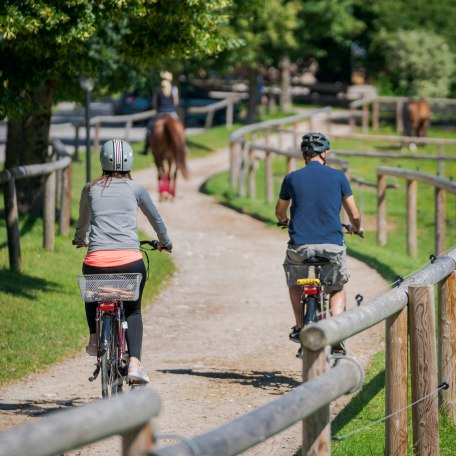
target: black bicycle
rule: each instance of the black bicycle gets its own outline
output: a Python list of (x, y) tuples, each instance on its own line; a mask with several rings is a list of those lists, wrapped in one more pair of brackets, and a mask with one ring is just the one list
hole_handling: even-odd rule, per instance
[[(325, 283), (321, 278), (322, 267), (331, 262), (327, 257), (314, 256), (304, 261), (305, 265), (309, 266), (310, 272), (313, 277), (296, 279), (296, 285), (302, 287), (301, 302), (301, 314), (303, 325), (305, 326), (311, 323), (319, 321), (330, 316), (329, 309), (329, 301), (330, 293), (325, 290)], [(342, 227), (346, 229), (347, 233), (351, 231), (351, 226), (343, 223)], [(302, 358), (302, 347), (300, 347), (295, 357)], [(365, 233), (359, 232), (357, 235), (363, 238)]]
[[(108, 398), (122, 392), (124, 383), (133, 388), (141, 384), (128, 381), (128, 371), (129, 357), (126, 339), (126, 331), (128, 327), (123, 306), (124, 301), (136, 301), (139, 297), (142, 274), (138, 273), (118, 273), (116, 274), (94, 274), (78, 276), (78, 280), (82, 299), (86, 302), (97, 302), (96, 319), (97, 359), (96, 367), (89, 381), (94, 381), (101, 372), (102, 398)], [(146, 250), (157, 250), (160, 242), (155, 241), (140, 241), (141, 246), (148, 245), (152, 248)]]

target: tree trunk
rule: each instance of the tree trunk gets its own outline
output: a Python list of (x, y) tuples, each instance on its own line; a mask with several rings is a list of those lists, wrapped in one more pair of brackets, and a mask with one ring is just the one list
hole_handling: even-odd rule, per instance
[(249, 90), (248, 109), (246, 123), (249, 124), (255, 123), (257, 119), (256, 111), (258, 102), (258, 72), (256, 68), (249, 68)]
[(280, 107), (282, 111), (286, 113), (290, 112), (292, 104), (290, 88), (290, 60), (287, 55), (282, 57), (280, 64), (281, 74), (281, 84), (280, 103)]
[[(50, 80), (35, 89), (30, 95), (33, 111), (23, 113), (20, 117), (8, 118), (8, 125), (5, 164), (6, 169), (22, 165), (35, 164), (48, 162), (51, 158), (48, 152), (51, 112), (53, 96), (53, 85)], [(23, 179), (16, 182), (19, 211), (23, 213), (28, 212), (40, 213), (42, 208), (43, 187), (42, 187), (43, 177)]]

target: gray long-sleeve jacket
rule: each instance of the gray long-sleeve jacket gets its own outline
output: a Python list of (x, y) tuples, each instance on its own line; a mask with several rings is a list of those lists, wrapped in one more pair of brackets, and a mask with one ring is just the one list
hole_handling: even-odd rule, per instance
[(74, 240), (75, 244), (86, 244), (86, 237), (89, 232), (89, 245), (88, 252), (100, 250), (139, 250), (139, 244), (137, 230), (137, 208), (139, 207), (151, 224), (157, 235), (158, 239), (164, 247), (171, 243), (166, 227), (150, 196), (143, 185), (132, 180), (119, 178), (113, 178), (105, 188), (103, 182), (94, 185), (86, 184), (82, 191), (80, 202), (79, 215)]

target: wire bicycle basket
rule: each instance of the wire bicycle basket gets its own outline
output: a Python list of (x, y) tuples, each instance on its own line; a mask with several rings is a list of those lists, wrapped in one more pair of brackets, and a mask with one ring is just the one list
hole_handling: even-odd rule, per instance
[(81, 297), (86, 302), (94, 302), (104, 300), (133, 301), (139, 299), (140, 285), (143, 274), (137, 273), (126, 273), (122, 274), (93, 274), (78, 276)]

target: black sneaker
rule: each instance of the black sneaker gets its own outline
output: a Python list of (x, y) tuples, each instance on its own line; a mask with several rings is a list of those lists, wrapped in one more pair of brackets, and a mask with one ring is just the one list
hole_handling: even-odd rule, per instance
[(347, 352), (344, 344), (342, 341), (338, 343), (331, 347), (331, 354), (336, 355), (345, 356)]
[(291, 328), (292, 330), (290, 334), (289, 335), (289, 339), (293, 342), (301, 344), (300, 343), (299, 335), (302, 328), (297, 329), (295, 326)]

